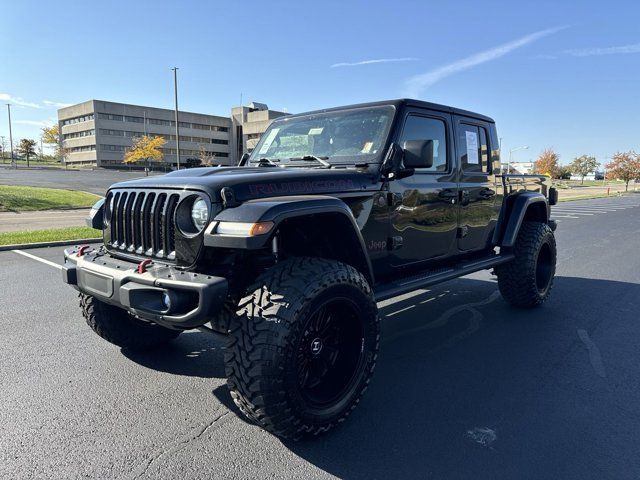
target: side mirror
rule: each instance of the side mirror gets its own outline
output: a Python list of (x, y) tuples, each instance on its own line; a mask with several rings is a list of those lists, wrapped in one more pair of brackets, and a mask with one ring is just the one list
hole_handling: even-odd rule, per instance
[(248, 153), (244, 153), (241, 158), (238, 164), (238, 166), (244, 166), (247, 162), (250, 156), (250, 154)]
[(408, 140), (403, 143), (404, 159), (403, 163), (405, 168), (430, 168), (433, 164), (434, 148), (434, 144), (433, 140)]

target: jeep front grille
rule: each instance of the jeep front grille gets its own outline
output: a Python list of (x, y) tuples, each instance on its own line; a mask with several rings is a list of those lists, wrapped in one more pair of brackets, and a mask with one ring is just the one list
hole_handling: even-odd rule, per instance
[(175, 257), (175, 212), (180, 199), (185, 195), (185, 191), (149, 190), (118, 190), (110, 191), (105, 203), (105, 244), (110, 249), (136, 255), (173, 261)]

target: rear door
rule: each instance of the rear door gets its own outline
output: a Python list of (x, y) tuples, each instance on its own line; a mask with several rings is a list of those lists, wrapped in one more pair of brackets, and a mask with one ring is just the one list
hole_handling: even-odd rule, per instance
[(460, 169), (459, 186), (460, 191), (458, 237), (457, 241), (458, 249), (463, 252), (485, 249), (489, 247), (499, 214), (499, 206), (496, 201), (497, 185), (496, 172), (493, 171), (491, 162), (492, 148), (497, 150), (497, 146), (491, 145), (491, 131), (489, 123), (471, 118), (455, 116), (456, 134), (456, 145), (458, 164)]
[(455, 150), (451, 114), (415, 108), (411, 108), (406, 111), (397, 142), (401, 146), (408, 140), (434, 140), (434, 164), (428, 168), (416, 168), (414, 174), (405, 178), (394, 180), (389, 183), (391, 202), (390, 263), (393, 267), (418, 266), (424, 262), (456, 252), (457, 204), (457, 172), (454, 159)]

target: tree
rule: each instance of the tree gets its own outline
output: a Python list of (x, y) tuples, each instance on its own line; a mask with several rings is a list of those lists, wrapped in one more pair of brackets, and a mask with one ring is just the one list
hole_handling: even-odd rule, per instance
[(546, 148), (539, 156), (534, 165), (534, 173), (546, 175), (552, 178), (559, 178), (561, 171), (558, 164), (559, 160), (559, 156), (552, 148)]
[(43, 143), (54, 148), (54, 155), (62, 161), (67, 156), (67, 150), (64, 146), (62, 135), (60, 135), (59, 124), (55, 124), (50, 127), (42, 127), (41, 139)]
[(198, 153), (198, 158), (200, 161), (200, 165), (207, 166), (211, 166), (213, 163), (213, 157), (210, 152), (209, 152), (205, 149), (204, 145), (200, 144), (199, 146)]
[(569, 168), (570, 172), (574, 175), (581, 177), (581, 185), (584, 181), (584, 177), (591, 173), (594, 173), (599, 165), (595, 157), (590, 156), (586, 155), (581, 156), (576, 158), (570, 163)]
[(558, 170), (558, 179), (567, 180), (569, 180), (571, 176), (571, 172), (568, 166), (559, 165)]
[(631, 180), (640, 180), (640, 156), (633, 151), (627, 152), (618, 152), (612, 157), (612, 161), (605, 166), (606, 170), (606, 175), (610, 178), (619, 179), (625, 181), (625, 191), (628, 191), (628, 186)]
[(1, 136), (0, 139), (0, 143), (2, 158), (2, 163), (5, 163), (5, 153), (7, 150), (7, 144), (4, 136)]
[(154, 137), (147, 135), (134, 138), (132, 146), (125, 151), (124, 160), (125, 163), (134, 163), (142, 161), (150, 162), (150, 160), (157, 161), (161, 161), (163, 158), (162, 148), (166, 142), (162, 137)]
[(29, 160), (31, 155), (35, 155), (35, 151), (36, 141), (31, 139), (21, 139), (17, 149), (19, 154), (26, 157), (27, 162), (27, 166), (29, 166)]

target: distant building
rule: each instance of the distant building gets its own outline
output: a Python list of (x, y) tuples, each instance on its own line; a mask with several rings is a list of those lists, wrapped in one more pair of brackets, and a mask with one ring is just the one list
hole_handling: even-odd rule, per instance
[[(174, 110), (96, 100), (90, 100), (58, 110), (58, 120), (64, 146), (67, 153), (65, 161), (70, 164), (95, 165), (102, 167), (119, 167), (123, 165), (123, 159), (126, 149), (131, 146), (134, 138), (145, 134), (163, 137), (167, 142), (164, 146), (164, 163), (174, 168), (177, 164)], [(243, 153), (252, 151), (260, 137), (272, 120), (287, 113), (269, 110), (266, 104), (253, 103), (247, 106), (233, 108), (231, 117), (219, 116), (179, 111), (180, 156), (181, 166), (187, 165), (187, 160), (202, 157), (202, 150), (212, 164), (236, 165)]]
[(533, 173), (534, 167), (534, 162), (512, 162), (508, 164), (506, 163), (501, 163), (501, 170), (505, 172), (509, 169), (509, 173), (522, 174), (529, 174)]
[[(602, 179), (603, 177), (602, 173), (594, 171), (586, 175), (585, 174), (584, 180), (593, 181), (594, 180)], [(583, 180), (581, 176), (573, 174), (571, 174), (570, 179), (573, 180)]]

